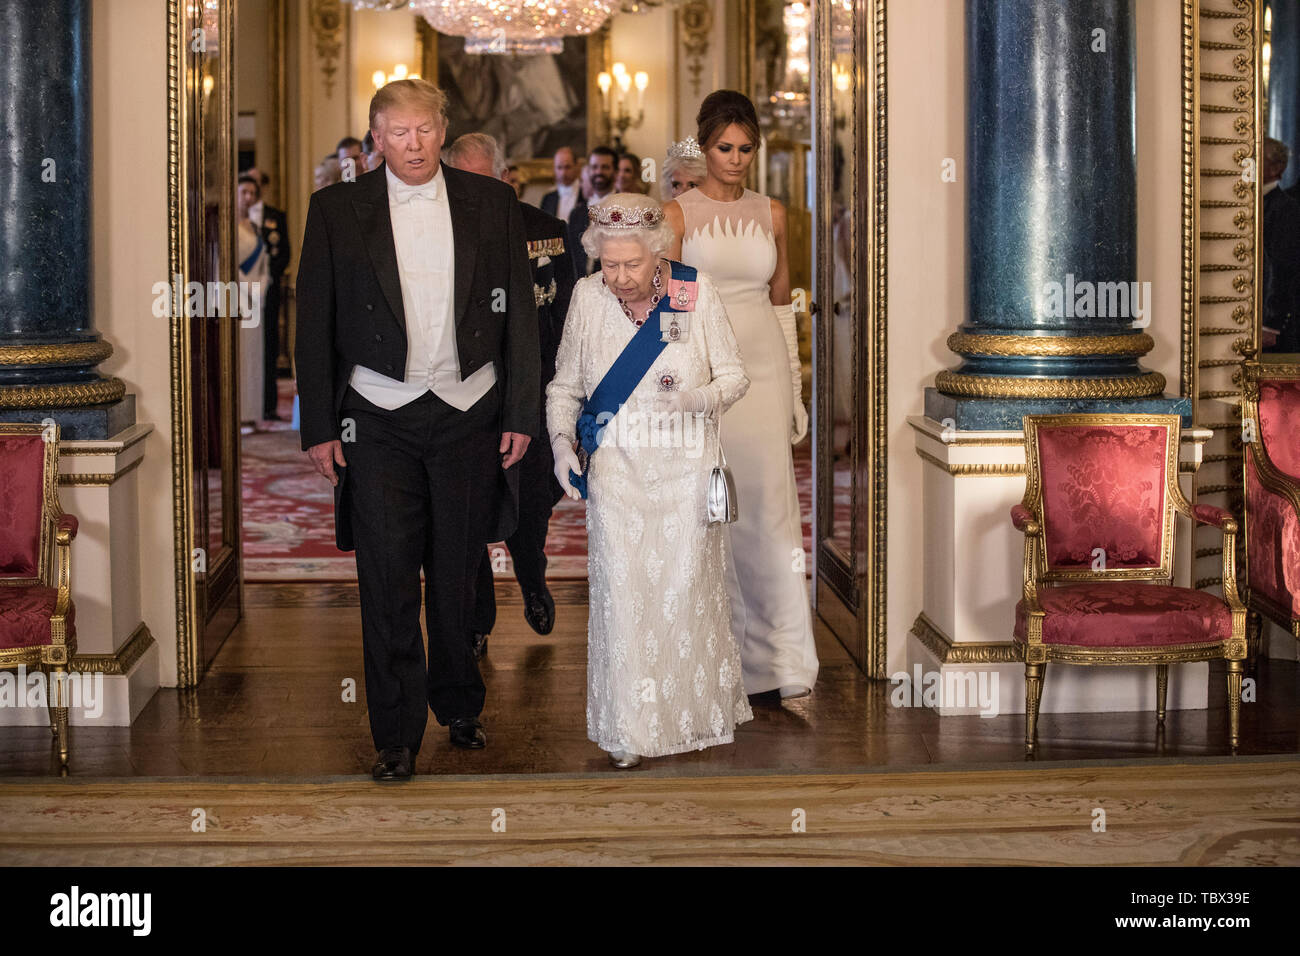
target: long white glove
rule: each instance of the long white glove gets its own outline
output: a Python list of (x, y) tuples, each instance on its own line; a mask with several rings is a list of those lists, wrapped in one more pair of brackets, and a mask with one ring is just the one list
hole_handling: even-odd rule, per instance
[(579, 491), (572, 486), (569, 480), (570, 469), (575, 474), (581, 474), (582, 470), (580, 462), (576, 453), (573, 448), (573, 439), (563, 435), (557, 435), (552, 438), (551, 446), (555, 463), (554, 474), (561, 487), (567, 496), (575, 500), (580, 499), (581, 495)]
[(773, 305), (786, 341), (792, 382), (793, 408), (791, 443), (796, 444), (804, 438), (808, 431), (809, 417), (802, 400), (802, 367), (799, 357), (795, 313), (792, 304)]
[(685, 390), (670, 390), (657, 393), (655, 397), (655, 410), (662, 413), (700, 413), (708, 416), (713, 412), (714, 400), (711, 390), (704, 388), (696, 388)]

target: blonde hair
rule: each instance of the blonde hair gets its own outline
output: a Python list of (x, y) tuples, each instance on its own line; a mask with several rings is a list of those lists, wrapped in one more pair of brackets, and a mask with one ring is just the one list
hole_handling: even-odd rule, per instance
[(410, 106), (424, 108), (430, 111), (445, 129), (447, 95), (432, 83), (421, 78), (396, 80), (387, 84), (378, 90), (372, 98), (369, 110), (369, 125), (371, 130), (376, 129), (376, 123), (379, 115), (395, 107)]
[[(609, 196), (589, 212), (589, 224), (582, 236), (582, 246), (587, 255), (593, 258), (600, 258), (601, 247), (608, 239), (634, 239), (643, 243), (649, 253), (655, 256), (663, 256), (672, 246), (676, 235), (662, 212), (662, 204), (651, 196), (637, 193), (617, 193)], [(660, 211), (659, 223), (653, 226), (621, 227), (603, 225), (596, 220), (594, 214), (595, 209), (618, 205), (626, 209), (652, 209)]]

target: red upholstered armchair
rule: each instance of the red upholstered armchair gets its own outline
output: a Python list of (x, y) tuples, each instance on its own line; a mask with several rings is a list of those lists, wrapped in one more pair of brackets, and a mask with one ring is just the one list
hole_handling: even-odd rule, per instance
[(1245, 524), (1247, 571), (1247, 604), (1251, 610), (1270, 619), (1300, 639), (1300, 366), (1246, 361), (1243, 368), (1243, 432), (1245, 480)]
[(57, 739), (61, 763), (68, 762), (68, 707), (57, 695), (75, 650), (75, 611), (70, 595), (70, 546), (79, 526), (76, 518), (62, 513), (57, 496), (58, 452), (58, 427), (35, 424), (0, 424), (0, 668), (33, 667), (43, 671), (52, 732)]
[[(1231, 746), (1237, 748), (1245, 639), (1246, 610), (1236, 592), (1234, 545), (1237, 523), (1226, 511), (1207, 505), (1190, 506), (1177, 484), (1180, 419), (1175, 415), (1092, 415), (1024, 416), (1027, 480), (1025, 499), (1011, 510), (1012, 522), (1025, 536), (1023, 597), (1016, 607), (1014, 641), (1026, 666), (1026, 752), (1033, 755), (1044, 674), (1049, 660), (1088, 665), (1156, 665), (1157, 722), (1164, 723), (1169, 664), (1226, 658)], [(1223, 531), (1223, 599), (1203, 591), (1173, 586), (1174, 509)]]

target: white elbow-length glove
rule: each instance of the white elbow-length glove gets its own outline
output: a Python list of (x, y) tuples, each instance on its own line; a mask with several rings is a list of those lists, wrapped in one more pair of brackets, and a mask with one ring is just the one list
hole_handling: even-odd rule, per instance
[(557, 435), (552, 438), (551, 446), (555, 463), (554, 474), (564, 493), (569, 497), (576, 500), (581, 497), (580, 492), (571, 485), (569, 478), (570, 471), (580, 475), (582, 471), (581, 464), (577, 455), (573, 448), (573, 438), (563, 435)]
[(707, 416), (714, 411), (714, 400), (711, 391), (705, 388), (696, 388), (685, 390), (670, 390), (657, 393), (655, 399), (655, 410), (664, 413), (698, 413)]
[(799, 357), (795, 313), (792, 304), (773, 306), (782, 329), (787, 347), (791, 377), (793, 399), (792, 404), (793, 413), (791, 425), (791, 443), (796, 444), (804, 438), (808, 431), (809, 417), (802, 400), (802, 367)]

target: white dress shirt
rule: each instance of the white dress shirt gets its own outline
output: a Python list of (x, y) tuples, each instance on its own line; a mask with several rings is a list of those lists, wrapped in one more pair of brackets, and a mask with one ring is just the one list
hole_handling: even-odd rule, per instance
[(495, 364), (491, 362), (461, 381), (453, 315), (454, 299), (454, 241), (445, 181), (441, 165), (431, 181), (421, 186), (406, 185), (386, 166), (390, 214), (406, 321), (407, 361), (402, 381), (356, 365), (349, 384), (371, 403), (392, 411), (430, 391), (460, 411), (470, 409), (496, 382)]
[(264, 201), (260, 199), (249, 207), (249, 220), (260, 230), (263, 224), (264, 208)]
[(558, 202), (556, 214), (557, 218), (567, 222), (570, 215), (576, 203), (580, 187), (580, 183), (576, 180), (567, 186), (557, 182)]

